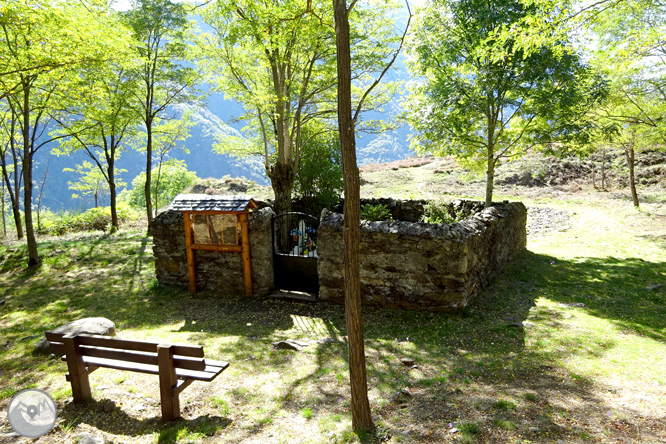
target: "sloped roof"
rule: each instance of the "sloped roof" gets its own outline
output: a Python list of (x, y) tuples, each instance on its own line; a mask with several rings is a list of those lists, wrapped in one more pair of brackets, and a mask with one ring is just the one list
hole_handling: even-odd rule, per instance
[(169, 209), (179, 211), (213, 211), (236, 212), (243, 212), (248, 208), (257, 208), (251, 196), (239, 195), (218, 195), (196, 194), (179, 194), (170, 205)]

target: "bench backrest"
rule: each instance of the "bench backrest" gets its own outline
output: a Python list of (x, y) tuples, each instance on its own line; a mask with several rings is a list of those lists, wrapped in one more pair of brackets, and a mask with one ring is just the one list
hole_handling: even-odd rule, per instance
[(61, 355), (66, 354), (66, 341), (73, 340), (79, 355), (143, 364), (158, 365), (158, 347), (171, 347), (173, 366), (177, 368), (192, 370), (203, 370), (207, 367), (203, 358), (204, 354), (202, 346), (196, 346), (169, 344), (147, 341), (132, 340), (105, 336), (80, 334), (72, 335), (47, 330), (45, 334), (52, 352)]

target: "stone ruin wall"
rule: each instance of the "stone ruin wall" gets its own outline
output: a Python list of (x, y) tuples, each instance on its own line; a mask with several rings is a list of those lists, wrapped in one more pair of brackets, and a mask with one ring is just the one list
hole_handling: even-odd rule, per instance
[[(485, 209), (462, 222), (449, 225), (400, 221), (362, 222), (360, 250), (361, 286), (362, 303), (367, 305), (408, 309), (440, 311), (458, 311), (464, 308), (504, 266), (526, 248), (526, 223), (527, 211), (523, 203), (504, 203)], [(344, 304), (343, 274), (343, 241), (342, 237), (343, 215), (324, 211), (318, 235), (320, 299)], [(458, 207), (471, 209), (479, 203), (459, 202)], [(422, 201), (410, 205), (422, 208)]]
[[(155, 259), (155, 271), (159, 285), (188, 287), (189, 283), (183, 214), (178, 211), (169, 210), (158, 215), (149, 225), (149, 233), (153, 238), (153, 251)], [(244, 284), (242, 254), (233, 252), (194, 251), (197, 282), (197, 289), (212, 290), (221, 295), (235, 295), (244, 294)], [(273, 274), (271, 220), (274, 213), (269, 207), (249, 213), (248, 218), (253, 288), (253, 295), (261, 295), (269, 293), (273, 288)]]
[[(373, 222), (363, 221), (361, 229), (361, 291), (364, 305), (435, 311), (458, 311), (465, 307), (504, 266), (526, 248), (526, 207), (521, 203), (504, 203), (485, 210), (480, 202), (459, 201), (450, 205), (458, 212), (467, 213), (481, 211), (463, 222), (451, 225), (418, 223), (427, 201), (418, 200), (400, 201), (389, 199), (364, 199), (361, 204), (386, 205), (396, 221)], [(149, 233), (153, 237), (156, 277), (161, 285), (187, 287), (189, 282), (187, 268), (183, 215), (176, 211), (166, 211), (150, 222)], [(318, 267), (321, 299), (343, 304), (343, 263), (342, 214), (323, 210), (318, 235)], [(195, 251), (197, 287), (203, 290), (211, 290), (221, 295), (238, 295), (244, 292), (241, 254), (200, 251)], [(254, 295), (269, 294), (274, 288), (271, 219), (274, 214), (269, 207), (248, 214)]]

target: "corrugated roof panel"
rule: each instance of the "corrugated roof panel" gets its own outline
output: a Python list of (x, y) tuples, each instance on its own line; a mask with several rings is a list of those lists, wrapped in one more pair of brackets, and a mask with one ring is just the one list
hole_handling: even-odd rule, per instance
[(252, 201), (252, 197), (244, 195), (218, 195), (196, 194), (180, 194), (174, 199), (169, 208), (178, 211), (213, 211), (236, 212), (242, 212), (246, 210)]

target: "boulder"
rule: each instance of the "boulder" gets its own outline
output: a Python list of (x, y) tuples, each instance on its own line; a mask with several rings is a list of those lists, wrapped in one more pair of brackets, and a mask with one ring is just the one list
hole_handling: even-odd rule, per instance
[[(95, 317), (93, 318), (83, 318), (55, 328), (52, 330), (59, 333), (76, 334), (90, 334), (110, 336), (116, 336), (115, 324), (108, 319), (101, 317)], [(32, 353), (34, 355), (48, 355), (52, 353), (49, 347), (48, 341), (43, 336), (36, 346)]]
[(79, 433), (76, 438), (76, 442), (79, 444), (104, 444), (105, 440), (103, 436), (85, 432), (83, 433)]

